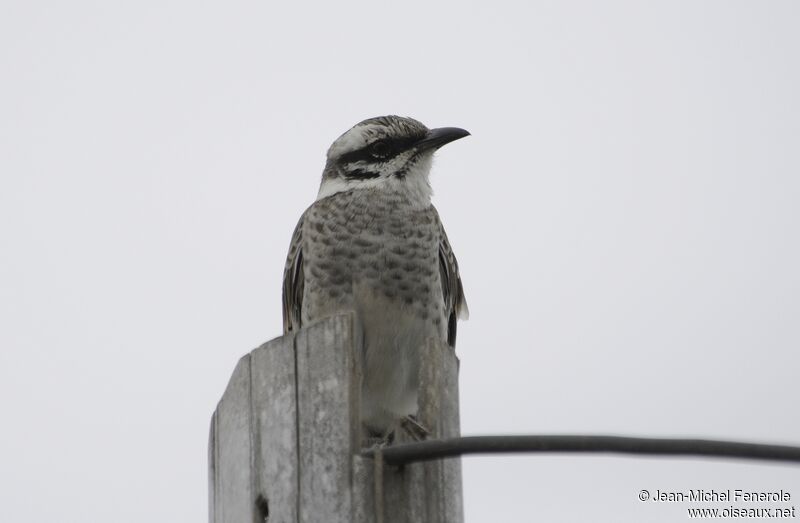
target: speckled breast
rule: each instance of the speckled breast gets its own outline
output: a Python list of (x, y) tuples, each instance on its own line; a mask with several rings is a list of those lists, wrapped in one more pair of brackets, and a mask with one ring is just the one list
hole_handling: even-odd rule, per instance
[(303, 240), (305, 289), (303, 314), (304, 322), (358, 307), (354, 300), (364, 292), (371, 293), (375, 303), (385, 304), (396, 312), (408, 313), (439, 327), (443, 322), (444, 310), (439, 270), (440, 223), (434, 207), (415, 208), (406, 197), (373, 190), (360, 190), (335, 194), (316, 202), (306, 212), (303, 229)]

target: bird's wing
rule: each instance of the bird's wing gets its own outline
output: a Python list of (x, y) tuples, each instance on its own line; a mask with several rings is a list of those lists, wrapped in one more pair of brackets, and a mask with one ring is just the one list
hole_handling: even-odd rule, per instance
[(294, 231), (291, 242), (284, 272), (283, 285), (283, 316), (284, 334), (298, 330), (301, 326), (301, 315), (304, 286), (303, 256), (302, 247), (302, 233), (304, 218), (302, 216)]
[(467, 320), (469, 316), (469, 311), (465, 296), (457, 262), (443, 227), (437, 216), (440, 232), (439, 255), (439, 262), (441, 279), (446, 315), (448, 323), (447, 340), (449, 345), (454, 348), (456, 340), (457, 319)]

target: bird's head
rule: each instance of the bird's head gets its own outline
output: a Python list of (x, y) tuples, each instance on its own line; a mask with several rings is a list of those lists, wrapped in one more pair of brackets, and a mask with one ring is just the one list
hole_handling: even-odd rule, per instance
[(422, 203), (429, 202), (431, 193), (428, 178), (434, 152), (443, 145), (470, 134), (461, 128), (447, 128), (429, 129), (417, 120), (395, 116), (383, 116), (362, 121), (340, 136), (329, 148), (318, 199), (337, 193), (354, 189), (375, 188), (405, 192)]

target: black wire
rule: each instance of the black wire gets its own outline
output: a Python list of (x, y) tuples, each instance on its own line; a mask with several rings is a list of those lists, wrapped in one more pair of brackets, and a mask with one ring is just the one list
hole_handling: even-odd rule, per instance
[[(474, 436), (425, 441), (386, 446), (381, 449), (385, 462), (394, 465), (474, 454), (545, 452), (584, 452), (599, 453), (603, 452), (648, 455), (672, 455), (739, 458), (747, 459), (800, 462), (800, 447), (728, 441), (697, 439), (642, 438), (634, 437), (578, 435), (520, 435), (516, 436)], [(373, 456), (373, 449), (365, 449), (362, 455)]]

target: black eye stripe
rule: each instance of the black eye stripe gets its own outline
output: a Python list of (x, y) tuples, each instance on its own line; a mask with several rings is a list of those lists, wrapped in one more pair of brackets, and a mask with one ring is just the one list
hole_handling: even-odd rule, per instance
[(365, 162), (369, 162), (372, 158), (367, 149), (361, 149), (353, 151), (343, 154), (340, 158), (340, 162), (345, 164), (350, 163), (355, 163), (360, 161)]
[[(374, 141), (360, 149), (343, 154), (340, 158), (340, 162), (345, 163), (354, 163), (360, 161), (370, 163), (380, 163), (391, 159), (410, 148), (419, 138), (417, 137), (402, 137), (404, 138), (378, 140)], [(387, 153), (384, 157), (383, 153), (379, 158), (375, 158), (373, 147), (378, 143), (385, 144), (387, 148)]]
[(368, 148), (369, 152), (374, 158), (381, 159), (385, 159), (397, 154), (393, 143), (389, 141), (385, 140), (380, 140), (371, 144)]
[(345, 173), (345, 178), (350, 179), (358, 179), (360, 180), (377, 178), (381, 175), (378, 173), (361, 169), (355, 169)]

